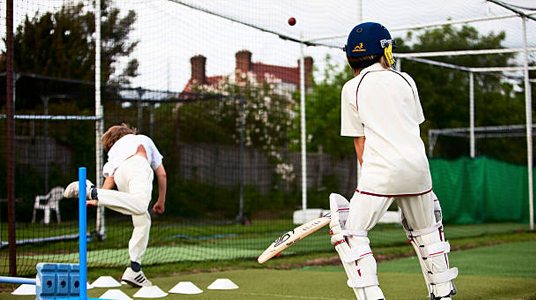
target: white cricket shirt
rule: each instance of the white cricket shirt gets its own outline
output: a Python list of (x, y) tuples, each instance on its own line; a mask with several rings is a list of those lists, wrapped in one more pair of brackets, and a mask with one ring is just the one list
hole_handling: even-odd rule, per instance
[(384, 69), (379, 62), (362, 70), (358, 76), (348, 81), (343, 87), (341, 97), (341, 136), (357, 137), (364, 136), (365, 142), (362, 167), (357, 190), (365, 194), (380, 196), (404, 196), (424, 194), (431, 191), (432, 185), (428, 161), (426, 156), (424, 144), (420, 136), (419, 124), (425, 120), (415, 83), (408, 74)]
[(121, 163), (136, 153), (139, 145), (143, 145), (147, 155), (148, 162), (153, 170), (159, 167), (162, 163), (163, 156), (161, 155), (153, 141), (148, 137), (144, 135), (139, 135), (129, 134), (124, 136), (116, 142), (114, 144), (108, 152), (108, 160), (103, 169), (103, 175), (106, 177), (114, 177), (114, 173)]

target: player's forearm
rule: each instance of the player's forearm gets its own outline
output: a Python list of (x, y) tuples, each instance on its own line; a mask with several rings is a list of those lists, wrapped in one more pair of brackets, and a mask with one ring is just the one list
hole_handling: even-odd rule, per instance
[(116, 185), (115, 184), (114, 178), (109, 176), (110, 177), (106, 177), (102, 187), (102, 189), (114, 189), (112, 188)]
[(159, 194), (158, 197), (158, 201), (159, 201), (163, 204), (165, 203), (167, 186), (167, 175), (163, 166), (164, 165), (160, 165), (155, 171), (157, 179), (158, 185)]
[(365, 144), (365, 137), (363, 136), (361, 137), (355, 137), (354, 140), (354, 145), (357, 157), (360, 164), (364, 163), (363, 162), (363, 155)]
[(164, 204), (165, 203), (167, 186), (167, 180), (165, 176), (161, 177), (158, 177), (158, 186), (159, 192), (158, 201), (160, 201)]

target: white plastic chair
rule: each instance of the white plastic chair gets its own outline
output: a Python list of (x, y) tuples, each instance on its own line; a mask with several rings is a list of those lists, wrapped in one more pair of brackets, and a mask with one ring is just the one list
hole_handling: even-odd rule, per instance
[(59, 186), (51, 189), (47, 195), (39, 195), (35, 197), (34, 208), (33, 212), (32, 223), (35, 223), (36, 215), (36, 210), (43, 210), (44, 214), (44, 223), (49, 225), (50, 219), (50, 214), (51, 210), (55, 211), (56, 213), (57, 222), (60, 223), (61, 219), (59, 207), (59, 201), (63, 198), (64, 188)]

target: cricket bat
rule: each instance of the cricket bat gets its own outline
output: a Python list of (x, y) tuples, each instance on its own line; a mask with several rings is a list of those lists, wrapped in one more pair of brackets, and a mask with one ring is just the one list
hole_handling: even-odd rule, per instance
[(289, 247), (325, 226), (331, 221), (331, 215), (329, 212), (323, 216), (310, 221), (303, 224), (287, 232), (279, 237), (258, 257), (257, 261), (261, 264), (267, 261)]

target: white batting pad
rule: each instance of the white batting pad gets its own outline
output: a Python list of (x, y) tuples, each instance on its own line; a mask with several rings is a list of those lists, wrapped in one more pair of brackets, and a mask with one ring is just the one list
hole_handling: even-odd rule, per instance
[(144, 287), (140, 288), (140, 290), (133, 295), (133, 297), (144, 298), (159, 298), (167, 296), (168, 294), (160, 289), (158, 286), (154, 285), (152, 286)]
[(131, 300), (133, 299), (120, 290), (118, 289), (111, 289), (107, 291), (98, 298), (102, 299), (106, 299), (123, 300)]
[(225, 290), (234, 289), (238, 289), (238, 286), (230, 280), (226, 278), (221, 278), (223, 279), (216, 279), (212, 284), (207, 287), (208, 289)]
[(194, 284), (191, 282), (180, 282), (167, 292), (170, 292), (168, 293), (183, 294), (199, 294), (204, 292)]
[(410, 240), (417, 254), (428, 290), (430, 295), (442, 296), (446, 299), (450, 295), (455, 293), (455, 287), (452, 280), (456, 278), (458, 274), (458, 268), (449, 268), (447, 253), (450, 251), (450, 244), (444, 241), (444, 233), (440, 230), (436, 228), (437, 224), (431, 227), (419, 230), (416, 236), (413, 230), (406, 235), (414, 237)]
[(16, 290), (11, 293), (13, 295), (36, 295), (35, 289), (35, 285), (31, 284), (21, 284)]
[(110, 276), (101, 276), (96, 280), (92, 283), (92, 287), (105, 288), (119, 287), (122, 285), (112, 277)]

